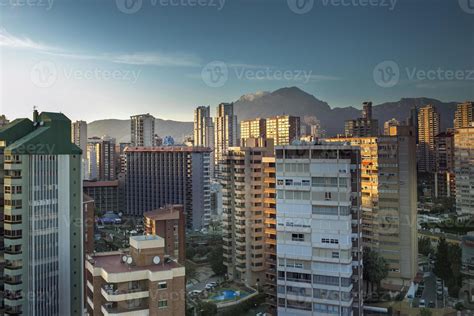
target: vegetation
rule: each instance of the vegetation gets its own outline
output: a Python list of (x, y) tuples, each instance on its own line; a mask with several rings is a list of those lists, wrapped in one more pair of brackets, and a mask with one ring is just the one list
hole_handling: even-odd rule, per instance
[(452, 245), (448, 244), (444, 238), (440, 238), (437, 248), (437, 252), (434, 270), (435, 274), (444, 281), (449, 291), (449, 295), (453, 297), (457, 297), (460, 289), (462, 285), (462, 280), (460, 271), (461, 267), (461, 259), (462, 253), (461, 248), (457, 245)]
[(384, 258), (380, 256), (377, 252), (374, 251), (369, 248), (364, 248), (363, 261), (364, 268), (363, 273), (363, 277), (367, 284), (367, 293), (369, 293), (369, 283), (371, 286), (371, 292), (373, 292), (374, 283), (378, 289), (382, 280), (388, 276), (388, 264)]
[(224, 275), (227, 271), (227, 269), (223, 262), (224, 258), (223, 257), (223, 253), (222, 244), (221, 246), (213, 248), (210, 254), (209, 255), (209, 259), (211, 266), (212, 269), (215, 274), (220, 276)]
[(430, 239), (426, 237), (421, 237), (423, 238), (419, 238), (418, 243), (418, 247), (419, 253), (423, 254), (425, 256), (434, 255), (435, 251), (436, 250), (432, 247)]
[(419, 315), (422, 316), (431, 316), (432, 314), (431, 310), (427, 308), (421, 308), (420, 311)]
[(197, 315), (208, 316), (213, 316), (217, 315), (217, 305), (211, 302), (209, 302), (199, 301), (196, 307), (197, 313)]
[(196, 279), (197, 275), (196, 268), (195, 264), (189, 261), (186, 261), (185, 268), (186, 273), (186, 277), (187, 281), (194, 279)]

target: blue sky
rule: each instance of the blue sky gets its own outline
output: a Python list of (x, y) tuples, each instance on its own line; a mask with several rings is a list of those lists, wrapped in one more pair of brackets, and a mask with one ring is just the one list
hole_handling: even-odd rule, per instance
[[(216, 105), (220, 102), (234, 101), (242, 95), (259, 91), (272, 91), (284, 86), (297, 86), (335, 107), (357, 106), (366, 100), (372, 100), (375, 104), (407, 97), (427, 96), (446, 101), (474, 100), (474, 0), (366, 0), (307, 0), (304, 14), (295, 13), (292, 1), (305, 5), (303, 0), (30, 0), (29, 4), (21, 5), (26, 0), (0, 0), (0, 18), (1, 88), (0, 111), (10, 117), (29, 116), (33, 106), (38, 106), (40, 110), (62, 111), (72, 119), (128, 118), (132, 114), (147, 112), (161, 118), (192, 121), (192, 110), (199, 105)], [(396, 81), (386, 87), (378, 81), (379, 65), (386, 66), (388, 61), (393, 61), (397, 68)], [(216, 60), (219, 67), (225, 67), (227, 79), (212, 87), (202, 74), (215, 70)], [(123, 13), (123, 1), (139, 9), (133, 13)], [(391, 77), (393, 66), (386, 75)]]

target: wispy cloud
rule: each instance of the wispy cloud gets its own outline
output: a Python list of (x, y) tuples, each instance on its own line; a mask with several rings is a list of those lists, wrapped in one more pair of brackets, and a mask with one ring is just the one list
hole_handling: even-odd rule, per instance
[(0, 28), (0, 46), (13, 48), (20, 49), (28, 49), (42, 51), (55, 51), (56, 48), (34, 41), (29, 38), (25, 37), (18, 37), (13, 35), (8, 32), (4, 28)]
[(51, 56), (79, 60), (94, 60), (104, 62), (110, 62), (120, 64), (134, 65), (157, 66), (184, 67), (197, 67), (201, 66), (200, 59), (192, 54), (174, 53), (148, 52), (116, 53), (91, 54), (85, 53), (73, 52), (47, 45), (34, 41), (28, 38), (23, 38), (15, 36), (9, 33), (4, 29), (0, 27), (0, 46), (16, 49), (24, 49), (33, 50), (39, 53), (46, 54)]

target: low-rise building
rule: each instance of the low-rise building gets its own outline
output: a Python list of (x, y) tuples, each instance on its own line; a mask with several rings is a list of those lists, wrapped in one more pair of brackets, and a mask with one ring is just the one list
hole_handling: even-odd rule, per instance
[(86, 273), (87, 311), (89, 315), (107, 316), (112, 315), (131, 315), (138, 316), (153, 315), (168, 316), (185, 314), (185, 267), (170, 259), (165, 253), (165, 239), (157, 235), (130, 236), (130, 248), (127, 253), (117, 252), (98, 253), (87, 257), (85, 264), (87, 272)]

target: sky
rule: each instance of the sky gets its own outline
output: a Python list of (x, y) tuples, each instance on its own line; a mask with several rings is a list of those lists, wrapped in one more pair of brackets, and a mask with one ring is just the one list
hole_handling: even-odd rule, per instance
[(368, 99), (376, 104), (406, 97), (430, 97), (445, 101), (474, 100), (474, 0), (69, 0), (0, 0), (0, 112), (9, 118), (30, 117), (34, 105), (41, 111), (62, 111), (72, 120), (82, 119), (88, 121), (110, 118), (125, 119), (134, 114), (150, 113), (159, 118), (192, 121), (194, 108), (201, 105), (217, 106), (220, 102), (233, 102), (243, 95), (264, 91), (273, 91), (282, 87), (296, 86), (335, 107), (358, 106)]

